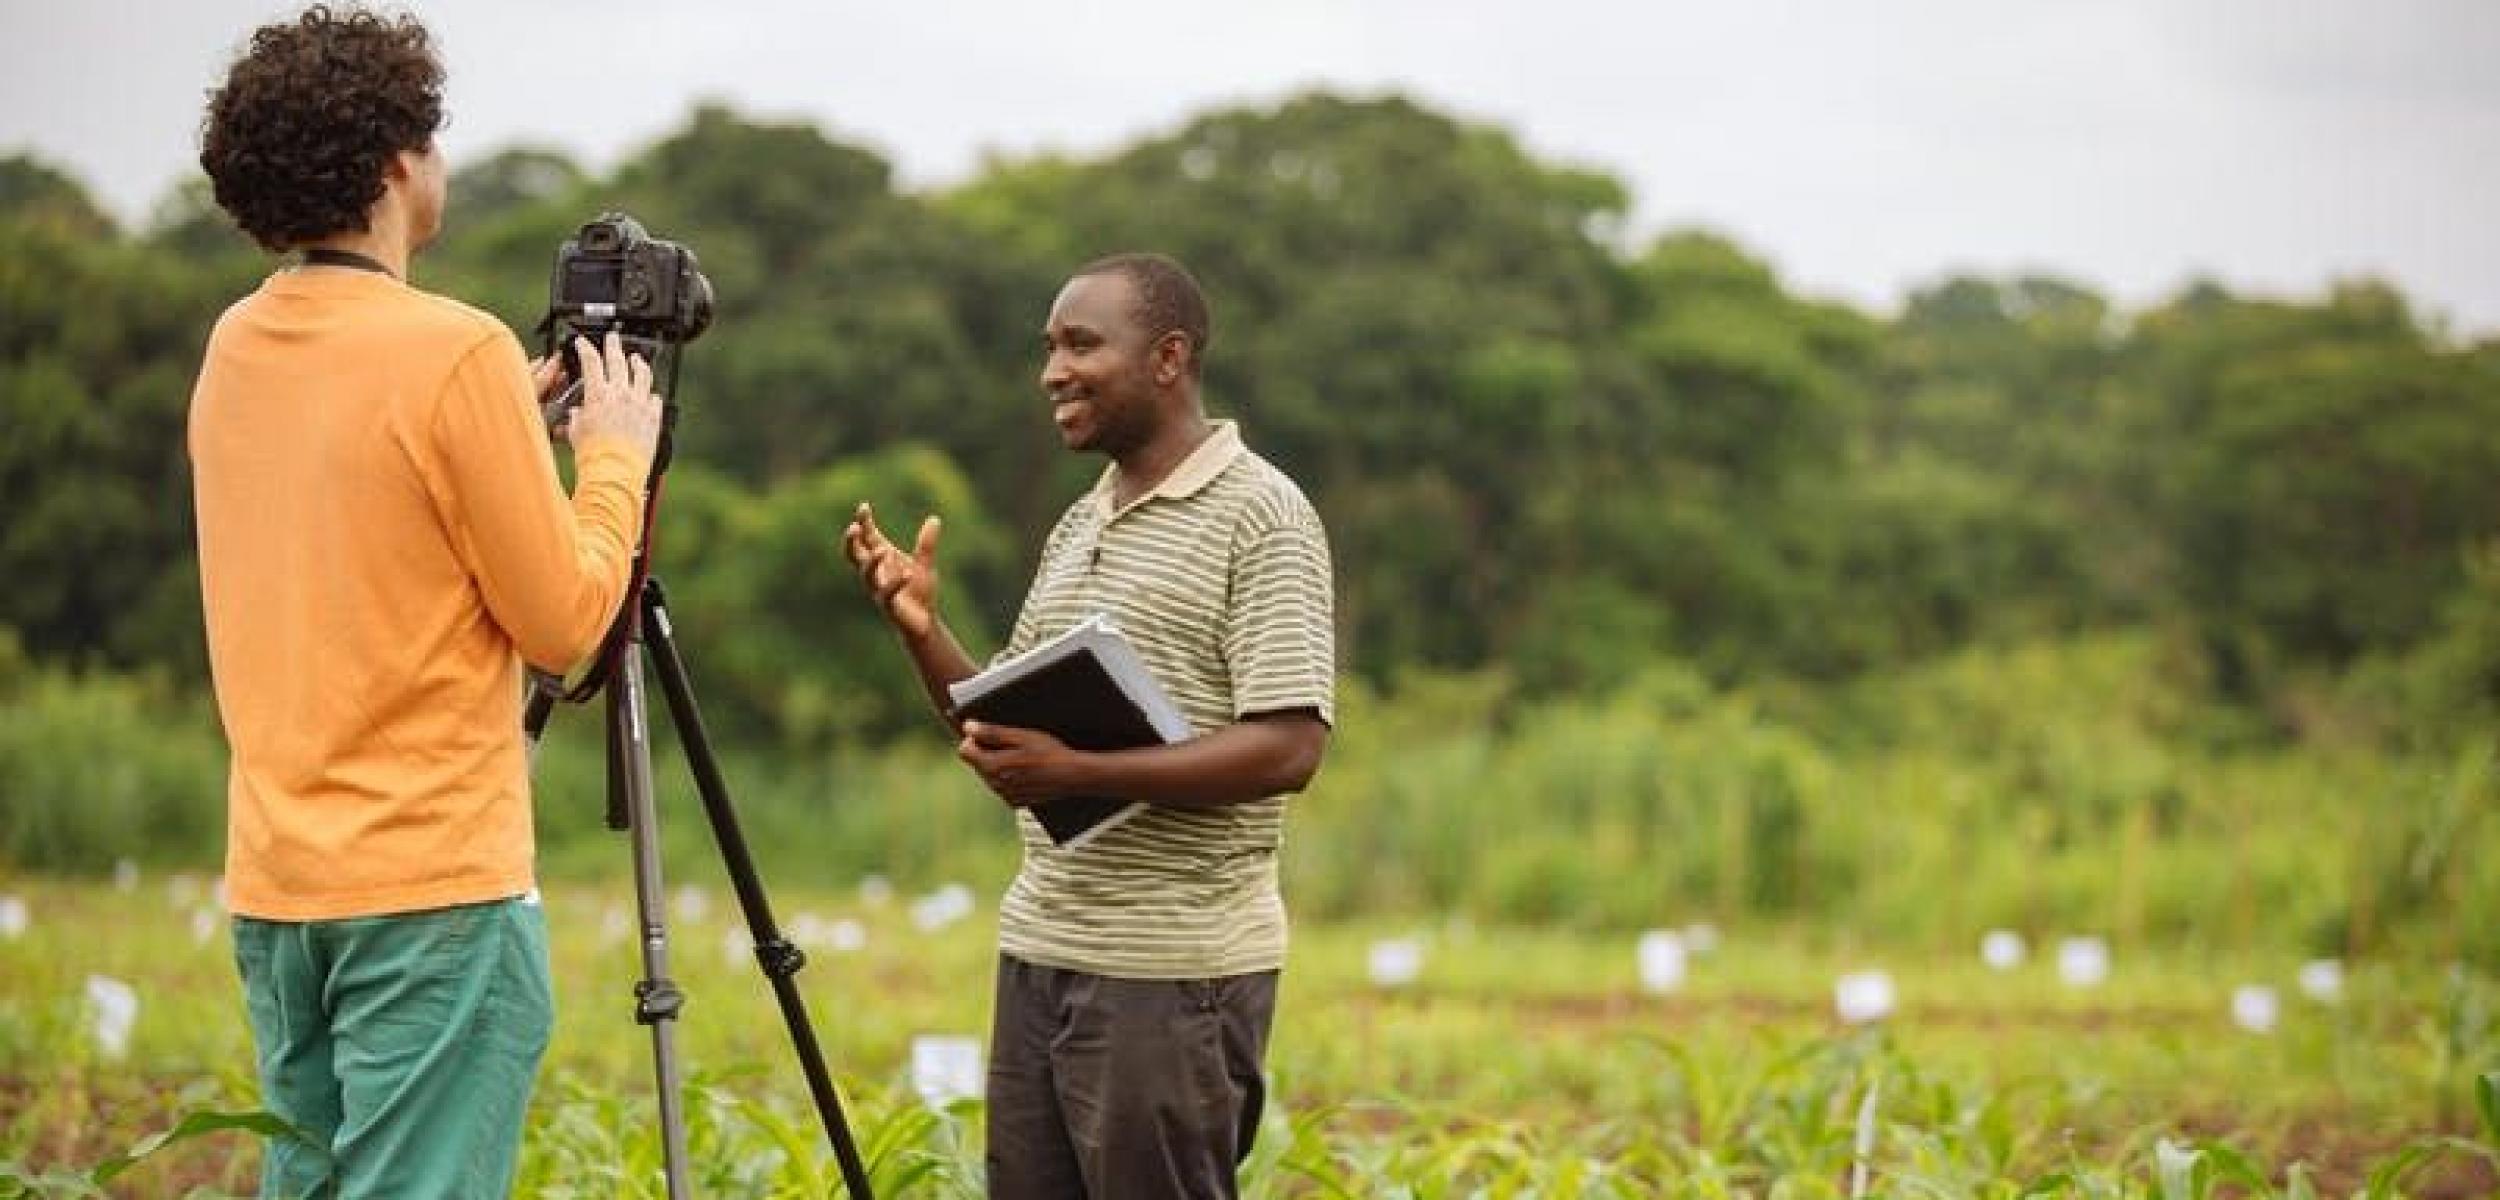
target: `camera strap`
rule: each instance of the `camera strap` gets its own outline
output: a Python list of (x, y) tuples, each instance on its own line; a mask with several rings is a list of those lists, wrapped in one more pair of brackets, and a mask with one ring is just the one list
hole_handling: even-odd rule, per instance
[(396, 277), (387, 266), (375, 259), (355, 252), (316, 246), (306, 248), (303, 252), (303, 263), (307, 266), (328, 266), (362, 270)]

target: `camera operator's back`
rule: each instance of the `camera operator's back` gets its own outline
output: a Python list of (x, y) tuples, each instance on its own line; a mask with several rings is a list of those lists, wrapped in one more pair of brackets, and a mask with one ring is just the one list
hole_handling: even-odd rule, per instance
[(228, 892), (236, 913), (286, 921), (420, 910), (510, 896), (530, 887), (533, 852), (520, 716), (520, 659), (561, 670), (593, 650), (622, 598), (639, 529), (647, 453), (620, 440), (576, 447), (577, 488), (569, 504), (555, 476), (523, 354), (510, 332), (489, 315), (369, 270), (307, 268), (281, 272), (227, 311), (212, 335), (190, 411), (190, 433), (211, 664), (231, 748)]

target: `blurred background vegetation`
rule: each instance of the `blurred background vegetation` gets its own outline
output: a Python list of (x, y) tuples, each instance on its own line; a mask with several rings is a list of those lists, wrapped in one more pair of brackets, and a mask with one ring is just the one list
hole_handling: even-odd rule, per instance
[[(1828, 939), (1964, 947), (1988, 925), (2199, 947), (2500, 961), (2500, 834), (2493, 763), (2500, 657), (2500, 340), (2442, 328), (2375, 281), (2291, 300), (2194, 282), (2154, 309), (2126, 312), (2070, 279), (1941, 278), (1886, 315), (1791, 293), (1770, 263), (1707, 231), (1634, 236), (1621, 181), (1531, 158), (1511, 135), (1397, 98), (1324, 94), (1206, 115), (1108, 156), (1003, 159), (947, 190), (901, 191), (886, 160), (816, 130), (708, 106), (605, 177), (535, 147), (455, 166), (449, 229), (416, 281), (492, 309), (529, 339), (555, 244), (598, 210), (621, 207), (700, 253), (721, 294), (719, 320), (685, 360), (680, 450), (656, 540), (702, 701), (767, 871), (809, 881), (1003, 879), (1015, 854), (1008, 820), (951, 765), (900, 656), (838, 563), (838, 528), (860, 498), (900, 523), (943, 512), (953, 619), (985, 651), (1014, 612), (1041, 533), (1100, 465), (1059, 451), (1036, 383), (1041, 315), (1068, 269), (1099, 252), (1153, 247), (1190, 263), (1216, 304), (1209, 404), (1305, 484), (1335, 539), (1346, 703), (1336, 749), (1288, 834), (1289, 902), (1312, 917), (1442, 914), (1620, 930), (1689, 919), (1788, 923)], [(272, 269), (192, 187), (125, 229), (59, 169), (21, 156), (0, 164), (0, 867), (51, 873), (217, 861), (224, 757), (207, 696), (182, 423), (201, 344), (218, 311)], [(555, 874), (614, 874), (625, 852), (602, 831), (592, 712), (567, 710), (541, 769), (542, 841)], [(690, 803), (667, 830), (681, 844), (703, 837)]]

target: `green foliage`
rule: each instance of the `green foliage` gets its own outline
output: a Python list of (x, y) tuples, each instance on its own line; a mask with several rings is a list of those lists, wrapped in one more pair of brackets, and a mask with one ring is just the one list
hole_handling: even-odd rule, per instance
[[(1335, 546), (1346, 715), (1318, 789), (1298, 802), (1287, 866), (1296, 903), (1321, 914), (1450, 911), (1625, 930), (1694, 911), (1725, 920), (1818, 917), (1840, 938), (1964, 939), (1974, 922), (2319, 953), (2400, 950), (2500, 962), (2500, 936), (2457, 914), (2495, 910), (2489, 723), (2500, 716), (2500, 531), (2483, 491), (2500, 466), (2500, 341), (2459, 346), (2384, 286), (2357, 282), (2315, 299), (2252, 300), (2203, 284), (2139, 314), (2057, 278), (1939, 279), (1888, 318), (1793, 293), (1770, 262), (1706, 230), (1627, 239), (1631, 196), (1605, 174), (1538, 160), (1510, 134), (1399, 97), (1320, 94), (1206, 113), (1105, 155), (996, 160), (960, 186), (909, 192), (880, 153), (809, 126), (708, 106), (606, 175), (527, 146), (461, 166), (445, 241), (418, 262), (419, 282), (534, 325), (555, 245), (595, 212), (622, 207), (698, 251), (720, 290), (719, 323), (684, 354), (678, 441), (656, 556), (714, 737), (771, 853), (912, 879), (997, 868), (1014, 853), (991, 804), (945, 761), (904, 663), (838, 559), (850, 506), (871, 499), (897, 536), (942, 513), (949, 616), (980, 655), (1011, 617), (1042, 533), (1100, 465), (1058, 450), (1035, 384), (1037, 326), (1066, 271), (1106, 250), (1162, 248), (1199, 272), (1217, 311), (1207, 397), (1312, 494)], [(0, 161), (1, 626), (15, 631), (0, 725), (0, 849), (10, 863), (91, 870), (120, 858), (208, 858), (223, 768), (206, 703), (182, 418), (201, 343), (219, 311), (272, 264), (226, 228), (197, 181), (171, 195), (145, 230), (118, 230), (62, 172), (20, 156)], [(600, 766), (583, 718), (567, 716), (540, 777), (549, 860), (565, 871), (613, 870), (594, 818)]]
[[(751, 1069), (698, 1075), (689, 1083), (685, 1106), (692, 1186), (702, 1194), (797, 1198), (840, 1195), (843, 1181), (813, 1112), (792, 1109), (784, 1097), (759, 1097), (760, 1072)], [(663, 1198), (662, 1151), (656, 1114), (610, 1087), (567, 1074), (553, 1081), (552, 1095), (536, 1103), (514, 1194), (557, 1200), (573, 1197)], [(977, 1159), (967, 1153), (967, 1117), (977, 1129), (977, 1110), (938, 1112), (918, 1106), (910, 1097), (881, 1089), (864, 1092), (853, 1084), (846, 1107), (872, 1191), (878, 1196), (972, 1198), (982, 1195)]]
[(2500, 461), (2500, 437), (2492, 431), (2500, 394), (2466, 354), (2433, 343), (2392, 291), (2371, 284), (2341, 288), (2319, 307), (2242, 301), (2208, 287), (2145, 319), (2115, 386), (2127, 392), (2125, 424), (2154, 468), (2150, 496), (2154, 527), (2174, 559), (2179, 597), (2192, 613), (2231, 689), (2249, 695), (2294, 664), (2341, 666), (2370, 651), (2404, 648), (2433, 631), (2442, 603), (2464, 582), (2463, 554), (2492, 535), (2493, 519), (2475, 496)]
[(2331, 712), (2338, 724), (2372, 740), (2431, 750), (2478, 736), (2500, 718), (2500, 540), (2490, 540), (2461, 554), (2464, 585), (2446, 598), (2436, 625), (2428, 637), (2404, 649), (2377, 652), (2364, 658), (2337, 683)]
[(57, 169), (21, 154), (0, 159), (0, 215), (12, 223), (42, 228), (67, 237), (104, 239), (116, 233), (114, 223), (91, 199), (77, 180)]
[(783, 483), (760, 496), (698, 466), (672, 472), (654, 557), (669, 582), (685, 654), (701, 664), (699, 692), (711, 721), (750, 740), (762, 735), (795, 749), (886, 738), (926, 727), (929, 707), (885, 623), (868, 602), (840, 553), (840, 533), (860, 501), (873, 502), (890, 535), (909, 545), (923, 513), (945, 514), (941, 550), (947, 600), (963, 637), (986, 645), (980, 588), (1003, 578), (1004, 539), (986, 520), (969, 484), (946, 457), (921, 446), (899, 445), (874, 456), (832, 464)]
[(10, 518), (0, 536), (0, 573), (13, 582), (0, 595), (0, 624), (16, 627), (36, 654), (76, 663), (169, 664), (195, 678), (203, 665), (197, 624), (183, 419), (190, 375), (210, 320), (239, 276), (228, 269), (165, 258), (55, 218), (56, 204), (0, 210), (0, 425), (11, 432), (0, 444), (0, 494), (9, 498)]
[(160, 863), (198, 862), (213, 852), (221, 837), (225, 755), (213, 722), (197, 699), (176, 696), (161, 682), (105, 675), (77, 676), (49, 666), (30, 666), (15, 657), (15, 641), (0, 628), (0, 797), (0, 861), (82, 872), (106, 870), (122, 859)]
[(294, 1127), (278, 1117), (263, 1111), (240, 1112), (194, 1111), (172, 1127), (143, 1139), (126, 1152), (105, 1160), (92, 1170), (90, 1177), (97, 1186), (109, 1184), (155, 1153), (177, 1143), (212, 1134), (235, 1132), (251, 1133), (266, 1138), (301, 1138)]
[(2500, 1150), (2500, 1071), (2490, 1071), (2479, 1075), (2475, 1081), (2477, 1105), (2484, 1135), (2495, 1150)]
[[(1408, 676), (1391, 695), (1351, 685), (1325, 770), (1294, 808), (1284, 866), (1294, 911), (1314, 918), (1445, 914), (1628, 931), (1705, 916), (1725, 923), (1811, 919), (1836, 939), (1962, 946), (1981, 928), (2110, 935), (2124, 947), (2154, 944), (2336, 956), (2404, 953), (2500, 964), (2500, 935), (2474, 915), (2500, 907), (2500, 877), (2472, 868), (2500, 851), (2489, 749), (2426, 759), (2209, 744), (2181, 652), (2140, 637), (1970, 653), (1840, 688), (1721, 690), (1693, 670), (1655, 665), (1589, 701), (1522, 706), (1502, 676)], [(797, 517), (788, 543), (771, 540), (783, 517), (686, 496), (684, 538), (736, 550), (720, 558), (687, 546), (671, 605), (708, 726), (806, 712), (816, 724), (776, 731), (782, 750), (723, 746), (723, 774), (765, 868), (817, 879), (886, 875), (904, 887), (1003, 877), (1013, 863), (1012, 825), (946, 753), (882, 627), (805, 616), (857, 610), (846, 577), (771, 564), (828, 552)], [(75, 676), (23, 663), (0, 672), (0, 791), (39, 802), (0, 806), (0, 862), (99, 871), (121, 860), (209, 865), (222, 830), (223, 750), (201, 705), (114, 675)], [(559, 710), (536, 773), (542, 859), (559, 876), (615, 877), (623, 845), (600, 825), (604, 791), (596, 706)], [(674, 739), (660, 722), (661, 829), (673, 852), (708, 861), (711, 852)], [(777, 655), (740, 659), (747, 638), (713, 639), (710, 612), (747, 588), (775, 592), (752, 610), (782, 613)], [(718, 530), (695, 514), (757, 517), (755, 529)], [(2458, 1068), (2474, 1065), (2483, 1034), (2458, 1033)], [(840, 709), (836, 697), (886, 695), (887, 709)], [(900, 743), (870, 749), (892, 720)]]
[[(720, 290), (720, 316), (676, 380), (681, 469), (711, 471), (766, 513), (746, 526), (831, 515), (825, 473), (923, 446), (962, 482), (947, 517), (1000, 539), (961, 568), (969, 624), (1002, 627), (1040, 537), (1091, 467), (1056, 451), (1034, 387), (1034, 331), (1063, 273), (1102, 251), (1153, 246), (1192, 263), (1216, 301), (1208, 396), (1315, 497), (1338, 546), (1341, 638), (1349, 669), (1378, 685), (1417, 670), (1504, 672), (1524, 700), (1605, 691), (1660, 660), (1693, 664), (1719, 684), (1860, 677), (1986, 645), (2143, 624), (2193, 634), (2219, 695), (2302, 737), (2313, 673), (2352, 670), (2406, 707), (2368, 732), (2435, 751), (2500, 700), (2480, 557), (2499, 533), (2479, 488), (2500, 466), (2500, 380), (2492, 345), (2453, 346), (2382, 285), (2348, 284), (2318, 302), (2244, 300), (2206, 284), (2131, 319), (2082, 286), (2046, 277), (1939, 280), (1890, 321), (1789, 293), (1773, 267), (1717, 234), (1682, 230), (1635, 246), (1621, 232), (1632, 197), (1608, 175), (1536, 160), (1505, 130), (1449, 118), (1405, 97), (1319, 94), (1211, 113), (1098, 158), (996, 160), (960, 187), (906, 193), (881, 154), (802, 123), (753, 119), (712, 103), (603, 178), (546, 148), (509, 147), (456, 172), (449, 237), (420, 263), (422, 279), (526, 327), (537, 321), (553, 246), (595, 211), (622, 207), (697, 249)], [(13, 509), (0, 569), (15, 581), (0, 612), (43, 660), (201, 672), (180, 443), (185, 388), (208, 322), (267, 262), (225, 229), (196, 182), (173, 195), (144, 235), (121, 234), (60, 171), (19, 156), (0, 165), (0, 415), (12, 430), (0, 470)], [(745, 679), (730, 735), (761, 744), (903, 728), (878, 688), (803, 673), (785, 686)], [(753, 643), (723, 650), (737, 672), (853, 639), (802, 635), (772, 598), (800, 593), (785, 554), (719, 592)]]
[[(1279, 1003), (1266, 1118), (1243, 1178), (1246, 1195), (1839, 1196), (1861, 1162), (1873, 1196), (2155, 1196), (2165, 1185), (2208, 1196), (2352, 1195), (2381, 1179), (2388, 1193), (2477, 1196), (2490, 1188), (2493, 1147), (2472, 1140), (2474, 1084), (2495, 1059), (2461, 1075), (2416, 1029), (2451, 1020), (2433, 969), (2397, 959), (2357, 960), (2338, 1004), (2293, 1001), (2267, 1037), (2231, 1029), (2223, 1000), (2237, 981), (2287, 976), (2297, 955), (2124, 954), (2111, 981), (2086, 997), (2058, 985), (2045, 964), (1999, 973), (1973, 962), (1966, 941), (1929, 953), (1863, 945), (1820, 949), (1772, 926), (1737, 926), (1670, 997), (1634, 991), (1629, 937), (1495, 925), (1434, 935), (1424, 977), (1392, 991), (1366, 979), (1365, 955), (1382, 926), (1303, 922)], [(193, 926), (198, 884), (160, 888), (152, 872), (142, 887), (18, 878), (7, 887), (33, 914), (23, 935), (0, 939), (0, 1084), (0, 1194), (92, 1195), (94, 1166), (151, 1152), (112, 1181), (113, 1195), (248, 1195), (256, 1131), (202, 1126), (255, 1108), (248, 1030), (238, 1011), (229, 945)], [(798, 979), (880, 1196), (980, 1194), (981, 1114), (976, 1101), (929, 1110), (906, 1084), (913, 1035), (981, 1028), (995, 949), (987, 918), (924, 932), (901, 904), (854, 890), (831, 868), (774, 888), (785, 925), (834, 917), (858, 923), (859, 945), (815, 952)], [(625, 886), (552, 883), (545, 890), (558, 1005), (549, 1057), (529, 1113), (516, 1196), (658, 1196), (660, 1152), (646, 1033), (631, 1020), (635, 946), (605, 915), (631, 905)], [(693, 998), (677, 1028), (695, 1183), (704, 1195), (826, 1197), (838, 1176), (736, 914), (717, 902), (708, 916), (672, 912), (672, 976)], [(1832, 1027), (1828, 980), (1872, 956), (1901, 980), (1902, 1011), (1879, 1029)], [(89, 972), (125, 980), (143, 1000), (126, 1056), (108, 1059), (91, 1038), (78, 993)], [(683, 865), (666, 882), (719, 888), (719, 871)], [(1459, 712), (1475, 689), (1455, 683), (1433, 703)], [(201, 1136), (154, 1142), (159, 1131), (189, 1127)]]

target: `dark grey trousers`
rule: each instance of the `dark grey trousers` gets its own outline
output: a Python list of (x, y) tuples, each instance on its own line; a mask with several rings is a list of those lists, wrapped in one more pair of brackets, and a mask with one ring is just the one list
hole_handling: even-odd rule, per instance
[(1235, 1197), (1236, 1173), (1256, 1134), (1264, 1101), (1263, 1057), (1275, 1005), (1278, 974), (1272, 971), (1208, 980), (1166, 981), (1123, 980), (1029, 964), (1000, 956), (987, 1083), (987, 1187), (993, 1200), (1158, 1200), (1165, 1197)]

